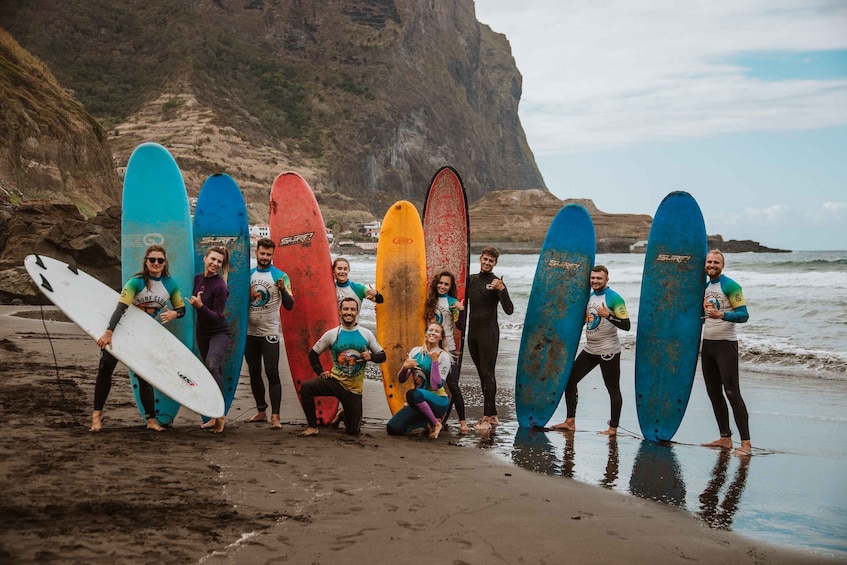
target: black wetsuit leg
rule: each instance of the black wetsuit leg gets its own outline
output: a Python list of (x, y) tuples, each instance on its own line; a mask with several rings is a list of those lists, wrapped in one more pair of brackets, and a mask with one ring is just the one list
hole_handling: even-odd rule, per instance
[(251, 389), (258, 412), (265, 412), (268, 406), (265, 400), (265, 389), (264, 382), (262, 378), (262, 349), (265, 338), (262, 336), (252, 336), (248, 335), (246, 339), (244, 355), (248, 370)]
[(261, 353), (268, 381), (268, 394), (270, 399), (272, 414), (279, 415), (281, 407), (282, 391), (279, 370), (280, 349), (279, 342), (279, 336), (268, 336), (263, 340)]
[(496, 361), (499, 348), (499, 327), (494, 323), (493, 327), (483, 328), (474, 327), (468, 341), (469, 351), (479, 374), (484, 402), (484, 416), (496, 416), (496, 394), (497, 388), (495, 374)]
[(459, 382), (459, 378), (460, 368), (458, 360), (451, 366), (451, 370), (447, 380), (448, 389), (451, 395), (451, 403), (445, 415), (445, 419), (449, 416), (450, 406), (455, 406), (458, 418), (461, 421), (466, 420), (465, 407), (463, 396)]
[(99, 362), (94, 393), (94, 411), (102, 411), (112, 386), (112, 376), (118, 361), (109, 353), (102, 348)]
[(333, 378), (314, 378), (303, 383), (300, 392), (301, 403), (309, 426), (314, 428), (318, 426), (315, 403), (315, 396), (329, 396), (338, 398), (344, 410), (343, 415), (346, 433), (350, 435), (358, 435), (361, 426), (362, 416), (362, 396), (349, 391), (337, 380)]
[(139, 394), (142, 406), (145, 412), (145, 418), (149, 419), (156, 417), (154, 389), (148, 382), (136, 374), (136, 376)]
[(701, 361), (704, 379), (722, 437), (731, 437), (731, 430), (729, 424), (729, 415), (724, 396), (732, 409), (741, 440), (745, 441), (750, 439), (749, 428), (749, 415), (744, 401), (740, 392), (740, 386), (738, 360), (738, 342), (722, 340), (702, 340)]
[(577, 387), (580, 381), (600, 363), (600, 356), (590, 354), (583, 350), (577, 357), (574, 362), (565, 392), (565, 396), (567, 411), (567, 418), (575, 418), (578, 401), (578, 392)]
[(609, 423), (610, 428), (618, 428), (623, 401), (620, 386), (620, 352), (613, 355), (600, 357), (600, 367), (604, 382), (610, 398), (611, 410), (611, 417)]

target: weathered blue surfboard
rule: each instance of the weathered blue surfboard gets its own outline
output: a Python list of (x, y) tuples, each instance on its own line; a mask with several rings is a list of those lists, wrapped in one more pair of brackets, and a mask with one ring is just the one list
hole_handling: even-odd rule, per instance
[[(166, 249), (169, 273), (175, 280), (185, 300), (190, 294), (193, 286), (194, 254), (190, 208), (182, 175), (175, 160), (165, 148), (155, 143), (145, 143), (138, 146), (130, 157), (125, 174), (122, 201), (122, 276), (125, 281), (142, 270), (143, 261), (147, 247), (153, 244), (161, 245)], [(174, 320), (166, 325), (187, 347), (193, 348), (194, 338), (194, 311), (186, 302), (186, 315), (182, 318)], [(157, 419), (163, 425), (171, 425), (179, 410), (180, 405), (162, 393), (155, 391)], [(130, 371), (130, 376), (139, 412), (143, 418), (144, 414), (139, 394), (136, 376)]]
[(517, 366), (515, 393), (516, 411), (520, 427), (545, 426), (555, 411), (567, 384), (576, 354), (585, 317), (590, 291), (590, 271), (594, 263), (596, 244), (594, 228), (590, 215), (581, 205), (569, 204), (560, 210), (549, 227), (539, 258), (528, 303)]
[(236, 392), (243, 360), (249, 311), (250, 269), (250, 238), (246, 206), (240, 189), (231, 176), (224, 174), (216, 174), (207, 178), (199, 193), (194, 214), (195, 271), (202, 274), (204, 268), (203, 257), (209, 248), (215, 246), (225, 246), (230, 253), (227, 280), (229, 291), (225, 312), (232, 336), (222, 366), (224, 385), (225, 414), (229, 411)]
[(694, 198), (686, 192), (673, 192), (665, 197), (657, 211), (650, 230), (643, 271), (637, 329), (635, 377), (636, 406), (641, 432), (650, 441), (668, 441), (672, 439), (682, 421), (690, 396), (698, 358), (705, 279), (704, 267), (707, 250), (707, 237), (702, 213)]

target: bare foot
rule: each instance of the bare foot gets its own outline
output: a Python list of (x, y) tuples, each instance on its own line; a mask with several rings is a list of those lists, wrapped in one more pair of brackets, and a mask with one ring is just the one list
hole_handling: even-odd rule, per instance
[(208, 420), (208, 421), (201, 425), (201, 429), (209, 429), (214, 427), (216, 422), (216, 418), (213, 418)]
[(480, 421), (476, 423), (474, 427), (476, 431), (481, 432), (487, 432), (491, 430), (491, 426), (489, 417), (484, 416)]
[(459, 433), (462, 434), (466, 434), (470, 432), (470, 429), (468, 425), (466, 420), (460, 420), (460, 428)]
[(491, 431), (493, 432), (499, 424), (499, 420), (497, 416), (495, 415), (494, 415), (489, 418), (489, 422), (491, 427)]
[(609, 427), (607, 430), (599, 432), (599, 434), (609, 436), (615, 436), (617, 432), (617, 428)]
[(212, 432), (216, 434), (220, 434), (224, 431), (226, 420), (224, 416), (219, 418), (215, 419), (215, 423)]
[(167, 429), (160, 425), (156, 418), (148, 418), (146, 427), (148, 430), (152, 430), (158, 432), (162, 432)]
[(436, 421), (434, 428), (430, 431), (429, 436), (430, 439), (437, 439), (443, 427), (442, 423), (440, 421)]
[(733, 453), (737, 456), (745, 458), (752, 456), (752, 446), (750, 440), (742, 440), (740, 446)]
[(560, 423), (549, 427), (553, 430), (566, 431), (575, 431), (575, 418), (568, 418)]
[(246, 423), (262, 423), (267, 421), (267, 417), (266, 412), (262, 411), (263, 412), (258, 412), (252, 417), (246, 420)]
[(282, 429), (282, 424), (281, 426), (280, 418), (278, 414), (272, 414), (271, 419), (271, 428), (274, 429)]
[(304, 431), (299, 434), (300, 437), (307, 437), (314, 436), (319, 434), (319, 430), (317, 428), (311, 427), (307, 427)]
[(92, 423), (90, 429), (91, 432), (100, 432), (102, 428), (102, 422), (104, 418), (101, 410), (96, 410), (92, 412)]
[(711, 447), (725, 449), (732, 449), (732, 442), (731, 438), (727, 437), (722, 437), (717, 440), (702, 445), (706, 447)]

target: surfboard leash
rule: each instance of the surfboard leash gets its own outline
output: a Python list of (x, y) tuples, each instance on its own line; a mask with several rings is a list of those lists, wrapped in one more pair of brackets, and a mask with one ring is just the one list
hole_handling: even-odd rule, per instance
[(39, 299), (39, 306), (41, 319), (44, 330), (48, 340), (54, 362), (54, 366), (57, 384), (65, 410), (71, 417), (77, 426), (84, 426), (77, 418), (65, 396), (61, 380), (57, 357), (48, 328), (47, 327), (43, 309), (43, 305)]

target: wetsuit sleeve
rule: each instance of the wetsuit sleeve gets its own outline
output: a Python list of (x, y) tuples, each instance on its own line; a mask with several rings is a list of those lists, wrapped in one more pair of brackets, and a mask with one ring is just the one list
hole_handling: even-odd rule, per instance
[(384, 350), (377, 352), (372, 352), (370, 361), (378, 364), (383, 363), (387, 360), (387, 356)]
[(431, 365), (430, 376), (430, 386), (432, 390), (438, 390), (440, 387), (441, 389), (442, 381), (441, 375), (439, 369), (439, 360), (437, 359), (432, 361)]
[(313, 349), (311, 349), (308, 354), (310, 365), (316, 374), (319, 376), (324, 372), (324, 370), (320, 362), (320, 357), (318, 353)]
[(397, 376), (399, 382), (401, 383), (405, 383), (408, 379), (409, 375), (409, 370), (405, 367), (401, 366), (401, 368)]
[(730, 312), (725, 311), (724, 314), (723, 320), (728, 322), (737, 323), (743, 323), (747, 322), (749, 318), (749, 314), (746, 305), (738, 306), (734, 311)]
[(116, 307), (110, 319), (107, 329), (113, 332), (122, 317), (127, 310), (128, 309), (128, 305), (122, 302), (119, 302)]
[(168, 279), (168, 285), (165, 286), (169, 293), (169, 298), (172, 306), (177, 315), (177, 318), (183, 318), (186, 310), (184, 300), (180, 291), (173, 279)]
[(275, 283), (280, 292), (281, 302), (286, 311), (289, 311), (293, 308), (294, 304), (293, 292), (291, 286), (290, 279), (287, 274), (277, 269), (276, 268), (273, 275), (275, 278)]
[(611, 324), (615, 326), (615, 327), (624, 331), (629, 331), (631, 328), (631, 322), (628, 318), (620, 319), (611, 314), (607, 319)]
[(498, 298), (503, 309), (506, 315), (510, 315), (514, 312), (514, 307), (509, 295), (507, 287), (502, 290), (503, 291), (498, 292)]
[(387, 356), (382, 346), (377, 341), (375, 336), (369, 330), (365, 330), (367, 333), (366, 338), (368, 342), (368, 348), (371, 352), (371, 362), (379, 364), (386, 362)]
[(378, 290), (373, 300), (376, 304), (380, 304), (384, 303), (384, 297)]
[(205, 326), (213, 326), (227, 322), (225, 315), (225, 308), (227, 299), (228, 291), (226, 283), (214, 287), (213, 292), (213, 298), (214, 308), (210, 308), (204, 300), (203, 306), (198, 311), (198, 317), (203, 317)]
[(286, 289), (282, 288), (281, 291), (281, 298), (282, 304), (285, 310), (289, 311), (293, 308), (294, 304), (294, 300), (292, 296), (288, 293)]
[(459, 317), (455, 320), (454, 327), (460, 331), (464, 333), (467, 317), (467, 313), (468, 309), (466, 308), (459, 312)]

